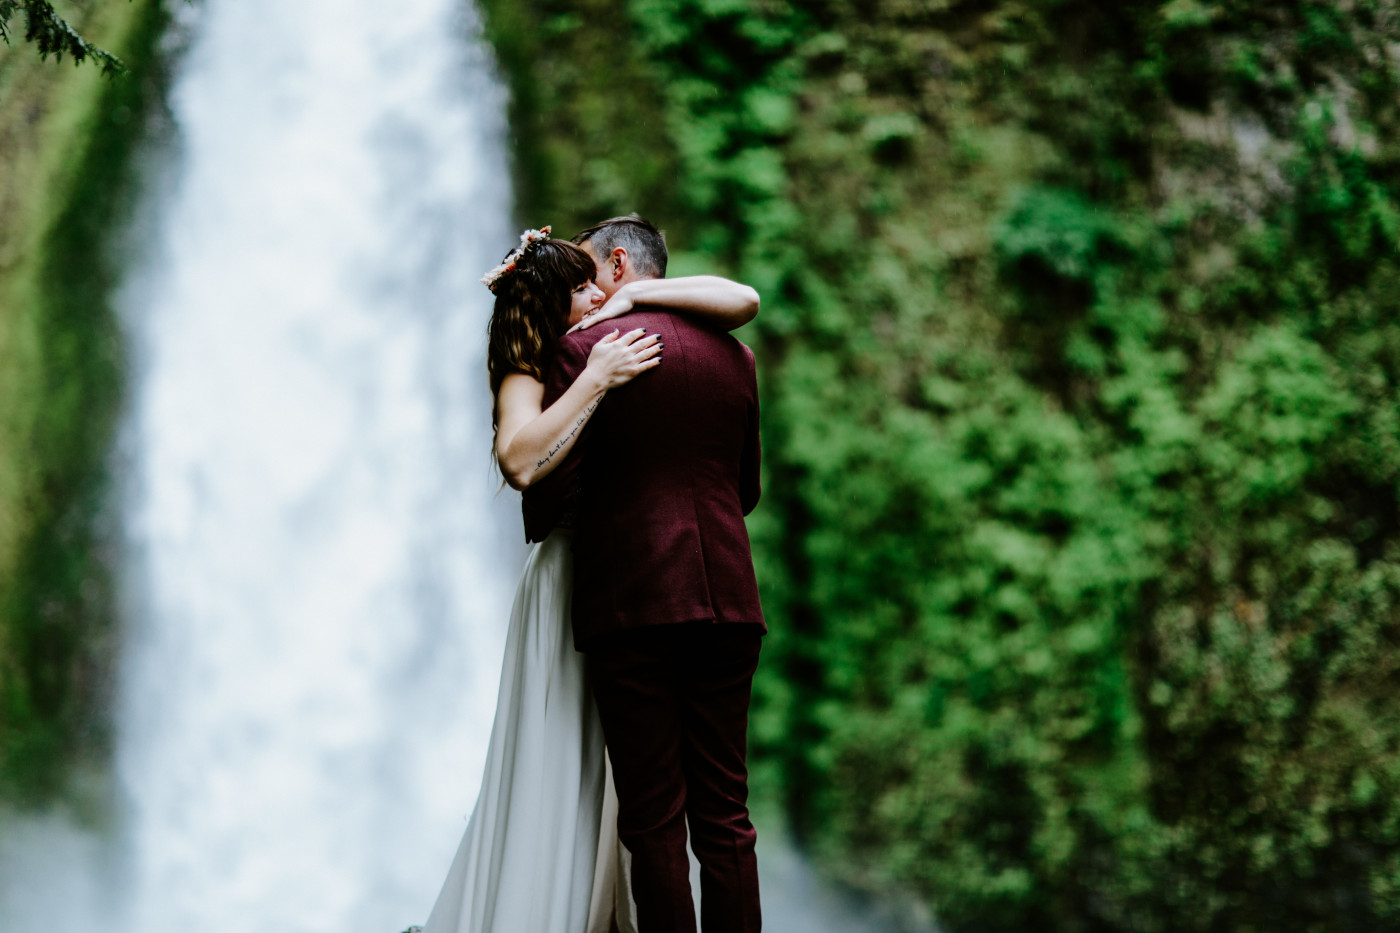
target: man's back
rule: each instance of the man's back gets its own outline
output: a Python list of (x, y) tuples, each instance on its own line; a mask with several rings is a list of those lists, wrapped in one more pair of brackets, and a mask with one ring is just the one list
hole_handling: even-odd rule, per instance
[[(644, 309), (614, 323), (624, 331), (640, 327), (663, 336), (663, 363), (629, 384), (608, 393), (570, 460), (578, 474), (573, 619), (576, 645), (609, 633), (652, 625), (699, 621), (763, 623), (743, 516), (757, 503), (759, 454), (757, 387), (752, 353), (738, 341), (676, 314)], [(544, 402), (550, 405), (583, 370), (591, 347), (614, 328), (601, 326), (565, 336), (548, 377)]]

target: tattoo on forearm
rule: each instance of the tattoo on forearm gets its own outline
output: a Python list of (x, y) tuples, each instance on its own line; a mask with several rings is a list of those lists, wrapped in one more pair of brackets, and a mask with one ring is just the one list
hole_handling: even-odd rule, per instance
[(537, 460), (537, 469), (541, 468), (552, 460), (573, 438), (587, 421), (592, 412), (596, 409), (599, 402), (595, 399), (576, 420), (569, 433), (560, 439), (556, 443), (543, 459)]

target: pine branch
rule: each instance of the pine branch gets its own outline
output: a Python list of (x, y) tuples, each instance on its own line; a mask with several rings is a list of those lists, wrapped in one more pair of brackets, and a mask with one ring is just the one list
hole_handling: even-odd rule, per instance
[(48, 0), (0, 0), (0, 39), (10, 45), (12, 31), (9, 25), (10, 18), (22, 8), (25, 15), (25, 41), (35, 43), (42, 60), (52, 54), (60, 61), (66, 53), (78, 64), (90, 58), (100, 65), (103, 75), (107, 77), (123, 76), (129, 73), (121, 61), (113, 54), (88, 42), (80, 33), (59, 15)]

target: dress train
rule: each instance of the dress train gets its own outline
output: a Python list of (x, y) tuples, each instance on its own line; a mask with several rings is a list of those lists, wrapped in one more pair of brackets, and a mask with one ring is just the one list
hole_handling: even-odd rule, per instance
[(531, 548), (512, 607), (497, 705), (479, 798), (423, 933), (635, 933), (635, 915), (627, 887), (626, 851), (616, 841), (616, 801), (606, 761), (603, 733), (587, 681), (583, 656), (574, 649), (569, 614), (573, 564), (568, 531), (557, 531)]

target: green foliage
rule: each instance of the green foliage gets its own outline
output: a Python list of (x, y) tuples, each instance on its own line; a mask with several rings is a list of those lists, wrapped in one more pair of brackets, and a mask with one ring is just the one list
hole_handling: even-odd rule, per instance
[[(771, 627), (752, 720), (756, 785), (780, 796), (798, 834), (832, 872), (864, 886), (914, 888), (952, 929), (1231, 931), (1376, 929), (1400, 922), (1400, 406), (1400, 256), (1400, 74), (1390, 49), (1400, 36), (1393, 9), (1382, 3), (1028, 0), (793, 4), (784, 0), (593, 0), (562, 39), (536, 25), (583, 8), (552, 0), (527, 13), (492, 0), (493, 35), (525, 51), (506, 65), (538, 147), (593, 165), (592, 135), (611, 125), (599, 88), (646, 113), (650, 132), (610, 152), (607, 177), (522, 162), (521, 183), (588, 206), (577, 222), (637, 208), (668, 225), (688, 267), (721, 267), (760, 288), (765, 308), (749, 335), (761, 355), (768, 492), (750, 527)], [(554, 85), (554, 56), (605, 48), (569, 88)], [(671, 170), (634, 181), (621, 157)]]
[(131, 152), (161, 81), (155, 50), (168, 20), (162, 2), (146, 0), (96, 24), (101, 33), (116, 38), (136, 73), (116, 82), (63, 76), (8, 59), (0, 88), (0, 137), (16, 176), (0, 185), (0, 200), (10, 209), (0, 248), (12, 260), (0, 266), (0, 360), (5, 365), (0, 387), (0, 632), (0, 795), (25, 802), (40, 801), (61, 791), (74, 764), (103, 756), (114, 651), (110, 621), (113, 602), (99, 521), (105, 485), (104, 466), (120, 395), (120, 342), (108, 299), (115, 275), (104, 247), (125, 206)]
[(25, 16), (25, 41), (33, 43), (42, 59), (52, 55), (59, 61), (67, 53), (77, 65), (89, 58), (100, 64), (104, 76), (112, 77), (125, 74), (126, 68), (115, 55), (87, 41), (74, 27), (61, 17), (47, 0), (0, 0), (0, 39), (9, 44), (11, 37), (9, 22), (16, 13), (22, 10)]
[(509, 116), (516, 177), (516, 210), (524, 226), (537, 227), (550, 223), (559, 232), (578, 230), (610, 214), (615, 205), (639, 198), (672, 216), (675, 158), (665, 134), (659, 103), (642, 64), (616, 50), (630, 41), (630, 23), (611, 0), (580, 0), (531, 4), (489, 3), (487, 31), (501, 64), (512, 77)]

